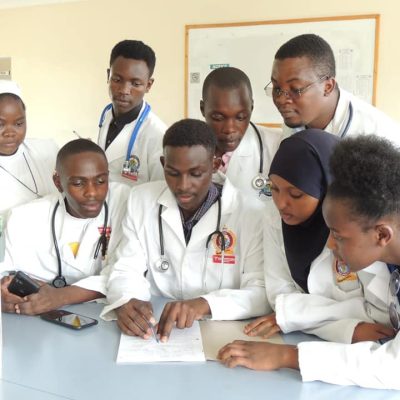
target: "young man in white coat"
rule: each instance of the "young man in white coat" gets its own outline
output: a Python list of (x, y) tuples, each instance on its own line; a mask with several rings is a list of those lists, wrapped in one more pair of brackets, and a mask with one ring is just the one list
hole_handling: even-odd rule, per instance
[[(338, 145), (331, 159), (331, 168), (333, 180), (323, 205), (323, 214), (330, 231), (335, 255), (345, 263), (355, 273), (377, 261), (381, 261), (381, 267), (392, 272), (391, 281), (387, 290), (390, 301), (388, 312), (394, 329), (398, 331), (400, 327), (399, 288), (400, 276), (399, 272), (400, 258), (400, 191), (398, 183), (400, 179), (400, 152), (389, 141), (374, 135), (349, 138)], [(398, 367), (400, 360), (400, 337), (398, 333), (395, 338), (381, 345), (372, 341), (353, 344), (345, 344), (322, 342), (303, 342), (297, 346), (238, 341), (231, 343), (220, 350), (219, 357), (228, 366), (244, 365), (249, 368), (268, 370), (286, 367), (300, 369), (303, 381), (311, 381), (318, 380), (341, 385), (357, 385), (371, 388), (392, 389), (400, 390), (400, 382), (398, 376)]]
[(231, 67), (224, 67), (213, 70), (204, 80), (200, 109), (207, 123), (213, 130), (216, 136), (217, 142), (216, 156), (221, 157), (222, 163), (213, 178), (215, 182), (223, 182), (225, 174), (233, 185), (247, 194), (262, 200), (269, 200), (271, 196), (268, 183), (268, 172), (273, 157), (279, 146), (282, 135), (278, 130), (269, 129), (261, 126), (257, 126), (250, 121), (254, 104), (251, 84), (247, 75), (239, 69)]
[(291, 39), (280, 47), (276, 54), (272, 69), (271, 81), (265, 88), (266, 94), (272, 97), (274, 103), (284, 120), (283, 131), (285, 137), (306, 128), (317, 128), (342, 137), (363, 134), (374, 134), (385, 137), (398, 145), (400, 144), (400, 128), (399, 124), (374, 107), (339, 87), (335, 78), (336, 72), (334, 54), (329, 44), (322, 38), (314, 34), (304, 34)]
[(156, 60), (154, 51), (141, 41), (133, 40), (125, 40), (116, 44), (112, 50), (110, 58), (110, 67), (107, 71), (108, 77), (109, 93), (112, 103), (106, 106), (100, 117), (98, 143), (105, 151), (109, 164), (110, 180), (132, 185), (140, 184), (145, 182), (163, 179), (162, 169), (159, 163), (159, 158), (162, 152), (162, 139), (166, 126), (151, 110), (150, 106), (144, 99), (145, 94), (149, 92), (154, 82), (153, 76)]
[(263, 279), (262, 218), (264, 204), (254, 199), (245, 197), (226, 179), (223, 187), (212, 182), (212, 175), (219, 162), (214, 156), (216, 144), (215, 135), (205, 122), (188, 119), (173, 124), (166, 132), (163, 142), (164, 154), (161, 159), (166, 181), (148, 183), (132, 189), (128, 203), (127, 216), (123, 223), (123, 239), (117, 251), (117, 262), (113, 265), (108, 284), (108, 305), (101, 315), (107, 319), (117, 318), (120, 329), (126, 334), (149, 338), (151, 334), (150, 325), (155, 323), (150, 299), (153, 294), (177, 300), (166, 304), (158, 324), (158, 333), (163, 341), (167, 341), (174, 324), (179, 328), (190, 327), (194, 321), (210, 315), (212, 319), (223, 320), (243, 319), (259, 315), (269, 308), (266, 298)]
[(117, 184), (108, 184), (108, 164), (103, 150), (90, 140), (79, 139), (68, 143), (59, 151), (53, 180), (60, 194), (51, 195), (12, 209), (6, 230), (6, 252), (4, 261), (0, 266), (2, 272), (19, 269), (38, 281), (41, 286), (37, 293), (21, 298), (9, 292), (8, 287), (13, 277), (8, 275), (1, 280), (2, 307), (4, 311), (31, 315), (38, 314), (70, 304), (88, 301), (105, 296), (106, 275), (100, 275), (106, 264), (107, 257), (111, 257), (121, 237), (119, 226), (124, 215), (129, 186)]

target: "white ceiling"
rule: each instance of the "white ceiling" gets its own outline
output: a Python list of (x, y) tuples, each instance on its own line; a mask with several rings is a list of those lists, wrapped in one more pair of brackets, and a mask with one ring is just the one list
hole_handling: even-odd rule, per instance
[(77, 1), (82, 1), (80, 0), (0, 0), (0, 9), (5, 9), (23, 7), (27, 7), (37, 5), (53, 4)]

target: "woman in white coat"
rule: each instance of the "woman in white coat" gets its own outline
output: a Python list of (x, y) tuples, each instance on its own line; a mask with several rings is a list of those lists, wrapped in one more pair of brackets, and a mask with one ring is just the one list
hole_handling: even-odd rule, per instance
[(251, 323), (246, 327), (246, 331), (250, 336), (261, 335), (267, 336), (279, 330), (285, 333), (300, 330), (317, 335), (324, 339), (347, 343), (370, 339), (380, 339), (394, 333), (391, 329), (386, 328), (390, 323), (387, 313), (387, 301), (386, 290), (390, 274), (379, 265), (373, 265), (357, 274), (349, 272), (345, 265), (335, 258), (327, 242), (329, 231), (322, 217), (322, 202), (325, 196), (330, 178), (328, 164), (329, 158), (338, 142), (338, 138), (323, 131), (309, 129), (284, 140), (275, 156), (270, 169), (273, 199), (276, 206), (266, 218), (264, 226), (265, 278), (267, 297), (276, 314), (263, 317)]
[(28, 314), (37, 314), (58, 308), (64, 305), (91, 300), (105, 296), (106, 274), (104, 269), (121, 237), (119, 226), (126, 209), (125, 205), (129, 190), (127, 186), (114, 183), (108, 186), (108, 165), (103, 150), (93, 142), (85, 139), (79, 139), (68, 143), (58, 152), (57, 169), (54, 175), (54, 183), (60, 193), (48, 196), (17, 207), (11, 211), (6, 230), (6, 252), (4, 261), (1, 265), (1, 272), (18, 269), (24, 272), (40, 282), (41, 286), (39, 292), (22, 299), (7, 292), (12, 276), (2, 278), (2, 287), (3, 307), (4, 311)]
[(192, 326), (193, 320), (210, 315), (214, 319), (242, 319), (260, 315), (266, 310), (270, 310), (266, 298), (263, 280), (262, 219), (264, 205), (257, 200), (245, 197), (226, 180), (223, 188), (212, 183), (212, 174), (219, 162), (214, 157), (216, 140), (213, 133), (205, 122), (194, 120), (182, 120), (171, 126), (164, 136), (164, 155), (162, 159), (166, 182), (153, 182), (133, 188), (128, 201), (127, 216), (123, 223), (123, 239), (117, 253), (117, 262), (113, 265), (108, 285), (108, 305), (101, 315), (107, 319), (118, 318), (118, 324), (124, 333), (148, 338), (152, 332), (146, 327), (155, 322), (150, 301), (151, 295), (164, 296), (178, 301), (167, 304), (161, 316), (158, 330), (162, 340), (167, 340), (174, 323), (180, 328)]
[[(323, 206), (323, 214), (332, 236), (334, 253), (344, 261), (352, 272), (356, 273), (366, 268), (373, 262), (380, 261), (382, 269), (392, 271), (389, 287), (385, 289), (389, 293), (390, 305), (388, 310), (393, 327), (398, 331), (400, 327), (399, 300), (400, 229), (400, 191), (398, 183), (400, 179), (400, 152), (387, 140), (371, 135), (347, 139), (338, 145), (332, 157), (331, 166), (333, 180)], [(235, 342), (224, 347), (220, 352), (220, 357), (227, 366), (244, 365), (250, 368), (268, 370), (287, 367), (300, 369), (303, 381), (319, 380), (342, 385), (357, 385), (371, 388), (400, 389), (400, 382), (398, 376), (398, 367), (400, 360), (400, 336), (398, 333), (394, 339), (382, 345), (372, 341), (353, 344), (346, 344), (319, 342), (304, 342), (296, 346), (245, 342)]]
[(0, 201), (0, 216), (5, 217), (8, 211), (13, 207), (43, 196), (55, 191), (52, 178), (55, 166), (55, 159), (58, 149), (56, 145), (52, 140), (38, 139), (26, 139), (26, 123), (25, 106), (20, 96), (20, 90), (17, 84), (11, 81), (0, 80), (0, 188), (1, 192)]

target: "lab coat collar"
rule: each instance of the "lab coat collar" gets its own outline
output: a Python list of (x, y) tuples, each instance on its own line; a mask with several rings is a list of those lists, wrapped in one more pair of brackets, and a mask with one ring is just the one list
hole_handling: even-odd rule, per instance
[[(104, 205), (99, 215), (95, 218), (88, 219), (88, 225), (80, 243), (79, 250), (76, 257), (74, 256), (68, 243), (62, 243), (62, 234), (64, 227), (64, 222), (67, 211), (65, 206), (64, 197), (60, 192), (56, 200), (60, 202), (56, 215), (55, 222), (55, 231), (61, 255), (63, 270), (64, 272), (64, 267), (69, 267), (83, 271), (86, 273), (88, 269), (88, 263), (94, 263), (94, 252), (100, 235), (99, 228), (103, 226), (105, 214)], [(52, 215), (56, 202), (57, 201), (52, 202), (50, 215)], [(51, 252), (54, 257), (56, 257), (56, 252), (53, 244)], [(100, 253), (97, 260), (101, 260), (101, 255)], [(110, 216), (107, 225), (110, 226)]]
[(336, 108), (335, 113), (333, 118), (328, 125), (324, 130), (330, 132), (340, 135), (342, 132), (347, 122), (348, 117), (349, 109), (350, 98), (349, 93), (339, 88), (339, 99)]
[(254, 128), (249, 124), (249, 125), (239, 145), (235, 151), (233, 152), (232, 157), (235, 155), (241, 157), (245, 157), (254, 156), (252, 145), (255, 139), (257, 142), (257, 133), (256, 133)]
[[(125, 160), (126, 154), (128, 147), (129, 141), (133, 130), (138, 120), (138, 117), (134, 121), (126, 125), (125, 126), (108, 147), (105, 152), (107, 156), (109, 163), (117, 159), (121, 159), (121, 171), (123, 166), (123, 161)], [(103, 126), (103, 130), (101, 140), (101, 146), (104, 148), (109, 125), (113, 117), (111, 110), (106, 113), (105, 120)], [(140, 137), (142, 131), (148, 122), (150, 115), (150, 113), (145, 120), (144, 120), (139, 132), (134, 146), (133, 151), (134, 152), (136, 144)], [(143, 100), (143, 104), (139, 114), (140, 115), (143, 111), (147, 103)]]
[[(179, 208), (175, 198), (170, 190), (167, 186), (159, 196), (157, 203), (163, 205), (162, 217), (162, 221), (169, 225), (184, 246), (186, 246)], [(218, 213), (218, 202), (215, 202), (213, 205), (193, 228), (191, 237), (188, 246), (194, 245), (199, 241), (203, 240), (216, 229)], [(237, 197), (237, 191), (227, 178), (225, 176), (221, 198), (221, 216), (222, 216), (220, 229), (222, 229), (223, 221), (224, 216), (231, 213)]]

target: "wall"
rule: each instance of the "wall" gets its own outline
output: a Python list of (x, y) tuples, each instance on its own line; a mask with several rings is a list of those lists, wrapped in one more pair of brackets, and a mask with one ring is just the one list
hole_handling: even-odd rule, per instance
[[(323, 2), (316, 0), (273, 2), (269, 0), (249, 0), (245, 2), (237, 0), (178, 0), (142, 2), (134, 0), (88, 0), (61, 4), (0, 10), (0, 56), (12, 56), (13, 68), (13, 78), (20, 83), (28, 109), (28, 136), (54, 137), (60, 144), (74, 138), (71, 130), (75, 130), (85, 137), (96, 137), (99, 114), (108, 100), (106, 72), (110, 50), (117, 41), (127, 38), (140, 39), (152, 46), (157, 56), (155, 83), (147, 98), (158, 115), (168, 124), (183, 117), (184, 103), (184, 24), (215, 23), (368, 14), (381, 14), (377, 99), (377, 106), (394, 118), (400, 121), (400, 102), (397, 95), (400, 85), (399, 69), (400, 52), (391, 52), (400, 33), (397, 17), (400, 11), (400, 3), (396, 0), (337, 0), (333, 2)], [(265, 82), (270, 74), (270, 66), (265, 66)]]

